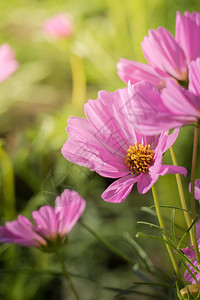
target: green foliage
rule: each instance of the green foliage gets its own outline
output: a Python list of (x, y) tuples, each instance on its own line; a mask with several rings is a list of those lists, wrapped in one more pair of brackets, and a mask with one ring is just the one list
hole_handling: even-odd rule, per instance
[[(189, 262), (180, 249), (187, 246), (189, 242), (186, 226), (183, 220), (178, 196), (174, 176), (165, 176), (165, 180), (161, 177), (158, 188), (161, 203), (165, 204), (167, 199), (168, 208), (172, 209), (172, 218), (169, 217), (168, 209), (161, 208), (169, 226), (165, 231), (157, 225), (154, 211), (147, 207), (153, 204), (151, 194), (142, 197), (134, 190), (124, 203), (117, 205), (106, 203), (101, 199), (100, 195), (110, 182), (82, 167), (76, 166), (68, 162), (62, 157), (60, 150), (67, 137), (65, 129), (69, 115), (84, 116), (83, 106), (87, 99), (96, 99), (98, 90), (104, 89), (112, 91), (125, 86), (117, 76), (116, 65), (120, 57), (145, 62), (140, 44), (149, 29), (164, 26), (174, 34), (174, 26), (176, 11), (199, 10), (199, 1), (173, 0), (142, 0), (138, 1), (126, 0), (93, 0), (39, 0), (10, 0), (0, 2), (0, 42), (10, 44), (15, 50), (20, 66), (16, 73), (0, 85), (0, 132), (1, 136), (0, 153), (0, 187), (1, 225), (20, 214), (31, 218), (31, 212), (43, 205), (53, 205), (55, 197), (65, 188), (76, 189), (87, 201), (87, 208), (83, 216), (83, 222), (75, 227), (69, 237), (67, 247), (62, 248), (62, 254), (74, 280), (74, 284), (85, 300), (120, 299), (176, 299), (175, 279), (168, 275), (173, 273), (164, 245), (168, 243), (174, 250), (177, 248), (177, 256), (186, 268)], [(70, 292), (64, 282), (59, 266), (53, 254), (41, 253), (35, 249), (28, 249), (10, 245), (0, 245), (0, 298), (6, 300), (39, 300), (48, 299), (52, 300), (73, 299)], [(67, 42), (54, 42), (47, 39), (41, 31), (42, 22), (54, 14), (63, 11), (69, 13), (73, 18), (75, 29), (75, 35)], [(190, 169), (191, 135), (191, 128), (182, 128), (182, 137), (175, 146), (179, 164)], [(151, 237), (137, 240), (133, 237), (141, 226), (144, 232), (137, 237)], [(165, 163), (171, 164), (170, 155), (165, 154)], [(169, 238), (167, 242), (161, 238), (161, 232)], [(188, 195), (187, 186), (189, 181), (185, 180), (185, 194)], [(179, 156), (183, 148), (184, 144), (184, 156)], [(142, 225), (136, 221), (145, 220)], [(142, 211), (140, 206), (147, 206)]]

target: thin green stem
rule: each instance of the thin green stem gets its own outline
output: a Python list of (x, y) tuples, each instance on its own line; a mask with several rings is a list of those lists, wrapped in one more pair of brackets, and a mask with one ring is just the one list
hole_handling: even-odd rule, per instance
[[(163, 229), (165, 229), (165, 226), (163, 218), (161, 212), (159, 204), (156, 190), (154, 184), (152, 187), (152, 192), (157, 215), (160, 226)], [(171, 248), (168, 244), (165, 244), (171, 260), (175, 271), (178, 279), (179, 278), (181, 281), (181, 274), (174, 256), (173, 250)], [(163, 239), (167, 241), (168, 241), (167, 237), (163, 234)]]
[[(192, 222), (194, 222), (196, 218), (195, 203), (194, 190), (195, 192), (195, 176), (196, 170), (197, 156), (198, 138), (198, 128), (196, 124), (195, 126), (194, 133), (193, 152), (192, 160), (191, 179), (191, 210)], [(193, 239), (192, 239), (196, 256), (199, 266), (200, 264), (200, 257), (197, 240), (196, 229), (196, 223), (193, 224), (192, 231)]]
[[(184, 216), (186, 221), (187, 227), (188, 229), (191, 225), (191, 219), (189, 213), (187, 212), (188, 210), (184, 194), (183, 189), (181, 178), (179, 173), (177, 173), (176, 175), (175, 173), (179, 195), (182, 207), (184, 210)], [(170, 152), (172, 160), (174, 166), (178, 166), (178, 165), (175, 154), (173, 147), (171, 145), (170, 149)], [(192, 231), (189, 231), (190, 236), (192, 243), (193, 241), (193, 236), (191, 232)]]
[(86, 87), (86, 81), (84, 67), (83, 60), (78, 56), (73, 53), (72, 52), (70, 56), (70, 60), (72, 75), (72, 85), (73, 83), (72, 90), (72, 105), (77, 109), (79, 109), (83, 105), (85, 101)]
[(77, 300), (79, 300), (79, 297), (75, 289), (71, 279), (70, 276), (70, 275), (62, 258), (57, 250), (55, 250), (55, 253), (57, 257), (59, 262), (60, 262), (64, 275), (73, 293), (76, 299)]

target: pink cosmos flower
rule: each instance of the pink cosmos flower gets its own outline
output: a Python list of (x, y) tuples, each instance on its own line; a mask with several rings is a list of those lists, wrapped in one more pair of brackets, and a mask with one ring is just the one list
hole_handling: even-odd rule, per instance
[[(198, 267), (198, 263), (196, 257), (194, 249), (194, 246), (190, 246), (192, 247), (187, 247), (183, 249), (182, 250), (185, 255), (189, 258), (195, 267)], [(195, 198), (196, 200), (200, 201), (200, 179), (196, 179), (195, 184)], [(194, 279), (186, 269), (184, 276), (186, 281), (190, 282), (195, 284), (196, 282)], [(199, 247), (200, 245), (200, 220), (198, 220), (196, 224), (197, 240)], [(198, 281), (200, 284), (200, 274), (196, 272), (192, 266), (188, 264), (188, 266), (191, 271), (191, 272), (195, 274)], [(191, 193), (191, 182), (189, 185), (189, 190)]]
[(33, 211), (32, 216), (36, 226), (25, 217), (19, 214), (17, 221), (6, 222), (5, 226), (0, 226), (0, 243), (15, 243), (23, 246), (30, 247), (39, 247), (43, 249), (48, 249), (49, 244), (53, 244), (62, 245), (66, 239), (68, 234), (74, 226), (82, 214), (85, 208), (85, 200), (75, 191), (68, 190), (64, 190), (62, 194), (56, 198), (55, 203), (55, 209), (48, 205), (42, 207), (37, 211)]
[(146, 193), (157, 180), (159, 176), (162, 176), (168, 173), (180, 173), (186, 175), (187, 172), (185, 168), (162, 164), (163, 153), (175, 142), (178, 134), (178, 129), (169, 135), (166, 131), (157, 136), (147, 136), (137, 133), (133, 127), (134, 116), (131, 112), (137, 109), (128, 88), (124, 88), (112, 93), (105, 91), (100, 91), (97, 100), (89, 100), (85, 107), (85, 112), (87, 119), (75, 117), (70, 117), (68, 124), (67, 130), (69, 138), (62, 148), (62, 154), (68, 160), (74, 163), (88, 168), (92, 171), (95, 171), (102, 176), (110, 178), (120, 178), (110, 185), (101, 196), (105, 201), (114, 202), (123, 202), (137, 181), (138, 193)]
[(149, 30), (149, 36), (145, 37), (142, 43), (142, 49), (145, 57), (149, 65), (132, 61), (125, 59), (121, 59), (117, 66), (119, 77), (126, 83), (128, 83), (129, 79), (132, 84), (143, 80), (151, 81), (150, 82), (159, 87), (164, 87), (167, 79), (172, 77), (178, 80), (187, 82), (187, 72), (188, 64), (200, 56), (200, 14), (193, 12), (191, 15), (189, 12), (185, 12), (183, 16), (177, 11), (176, 22), (175, 39), (164, 27), (160, 27), (156, 30)]
[(72, 22), (66, 13), (59, 13), (44, 22), (42, 29), (45, 34), (50, 37), (55, 38), (69, 38), (73, 35), (74, 29)]
[(12, 75), (12, 73), (16, 71), (19, 65), (15, 58), (15, 54), (12, 48), (7, 44), (4, 44), (0, 46), (0, 82), (1, 82), (5, 80)]
[[(195, 199), (199, 201), (200, 203), (200, 179), (196, 179), (195, 182), (195, 191), (194, 189), (195, 195)], [(191, 182), (189, 185), (189, 190), (191, 193)]]
[(200, 57), (196, 61), (192, 61), (189, 66), (189, 89), (187, 90), (172, 80), (168, 80), (165, 88), (160, 91), (156, 86), (146, 81), (137, 83), (133, 91), (129, 83), (129, 87), (132, 91), (131, 95), (136, 104), (137, 107), (141, 109), (139, 115), (137, 111), (132, 111), (132, 114), (135, 115), (135, 121), (134, 126), (137, 126), (137, 130), (145, 134), (154, 134), (177, 127), (180, 127), (189, 124), (198, 123), (200, 119)]

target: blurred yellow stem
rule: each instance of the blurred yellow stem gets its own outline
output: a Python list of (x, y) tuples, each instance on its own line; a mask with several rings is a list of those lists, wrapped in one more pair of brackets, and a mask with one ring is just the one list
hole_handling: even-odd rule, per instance
[[(152, 187), (152, 192), (157, 215), (160, 226), (163, 229), (165, 229), (165, 226), (163, 218), (161, 212), (159, 204), (156, 190), (154, 184)], [(165, 243), (166, 247), (168, 252), (173, 265), (175, 271), (177, 276), (177, 278), (181, 279), (181, 275), (177, 264), (175, 259), (173, 251), (167, 243)], [(168, 240), (164, 233), (163, 235), (163, 239), (167, 241), (169, 241)]]
[(72, 104), (75, 109), (79, 110), (81, 107), (81, 110), (85, 101), (86, 89), (86, 81), (84, 67), (82, 59), (78, 56), (74, 54), (71, 54), (70, 56), (70, 60), (72, 75)]
[(2, 178), (1, 181), (3, 194), (4, 204), (4, 216), (9, 219), (13, 218), (15, 214), (15, 200), (14, 183), (14, 179), (13, 168), (12, 163), (9, 157), (0, 144), (0, 166)]
[[(185, 210), (183, 211), (187, 226), (187, 228), (190, 228), (191, 224), (191, 220), (190, 216), (188, 212), (188, 208), (186, 202), (184, 194), (183, 189), (181, 178), (179, 173), (175, 174), (180, 199), (182, 207)], [(174, 166), (178, 166), (178, 165), (175, 154), (173, 147), (171, 145), (170, 149), (170, 152), (172, 160)], [(190, 231), (190, 238), (193, 244), (193, 236), (191, 230)]]
[[(195, 199), (194, 195), (195, 189), (195, 176), (196, 170), (197, 156), (198, 138), (198, 128), (196, 124), (195, 126), (194, 133), (193, 152), (192, 160), (191, 179), (191, 206), (192, 222), (194, 222), (196, 218), (195, 203)], [(195, 222), (191, 230), (193, 238), (192, 239), (192, 245), (194, 245), (195, 252), (198, 263), (199, 266), (200, 264), (200, 256), (198, 246), (196, 231), (196, 224)]]

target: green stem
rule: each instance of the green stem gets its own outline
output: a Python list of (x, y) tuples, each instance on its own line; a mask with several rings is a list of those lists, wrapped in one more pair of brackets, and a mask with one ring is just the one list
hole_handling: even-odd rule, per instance
[[(196, 170), (197, 156), (198, 138), (198, 129), (197, 125), (195, 125), (194, 134), (193, 153), (192, 160), (191, 179), (191, 210), (192, 222), (194, 222), (196, 218), (195, 203), (195, 198), (194, 194), (195, 190), (195, 176)], [(197, 260), (199, 265), (200, 265), (200, 257), (197, 240), (196, 229), (196, 224), (195, 222), (192, 228), (192, 234), (193, 236), (192, 243), (194, 246), (194, 248)]]
[(77, 110), (81, 108), (85, 102), (86, 86), (86, 81), (84, 68), (84, 64), (82, 58), (72, 53), (70, 56), (70, 60), (72, 75), (72, 98), (71, 102), (74, 108), (75, 107)]
[[(179, 173), (177, 173), (176, 175), (175, 173), (179, 195), (182, 207), (184, 210), (184, 216), (187, 224), (187, 228), (190, 228), (191, 224), (191, 220), (190, 215), (189, 215), (187, 206), (184, 194), (183, 189), (181, 178)], [(178, 165), (174, 151), (173, 147), (171, 145), (170, 150), (170, 152), (172, 160), (174, 166), (176, 166)], [(193, 240), (193, 236), (191, 231), (189, 231), (190, 236), (191, 240), (192, 242)]]
[[(159, 223), (161, 228), (164, 229), (165, 229), (165, 226), (163, 218), (161, 212), (159, 204), (156, 190), (154, 184), (152, 187), (152, 192), (154, 200), (155, 208), (156, 206), (156, 211)], [(171, 248), (168, 244), (165, 244), (171, 260), (175, 271), (178, 279), (179, 278), (181, 281), (181, 275), (177, 264), (175, 259), (174, 254)], [(163, 234), (163, 239), (167, 241), (167, 237)]]
[(62, 258), (57, 250), (55, 250), (55, 253), (62, 267), (64, 275), (74, 295), (76, 299), (77, 300), (79, 300), (79, 297), (75, 289), (71, 279), (70, 276), (70, 275), (67, 269), (65, 264), (64, 263)]

